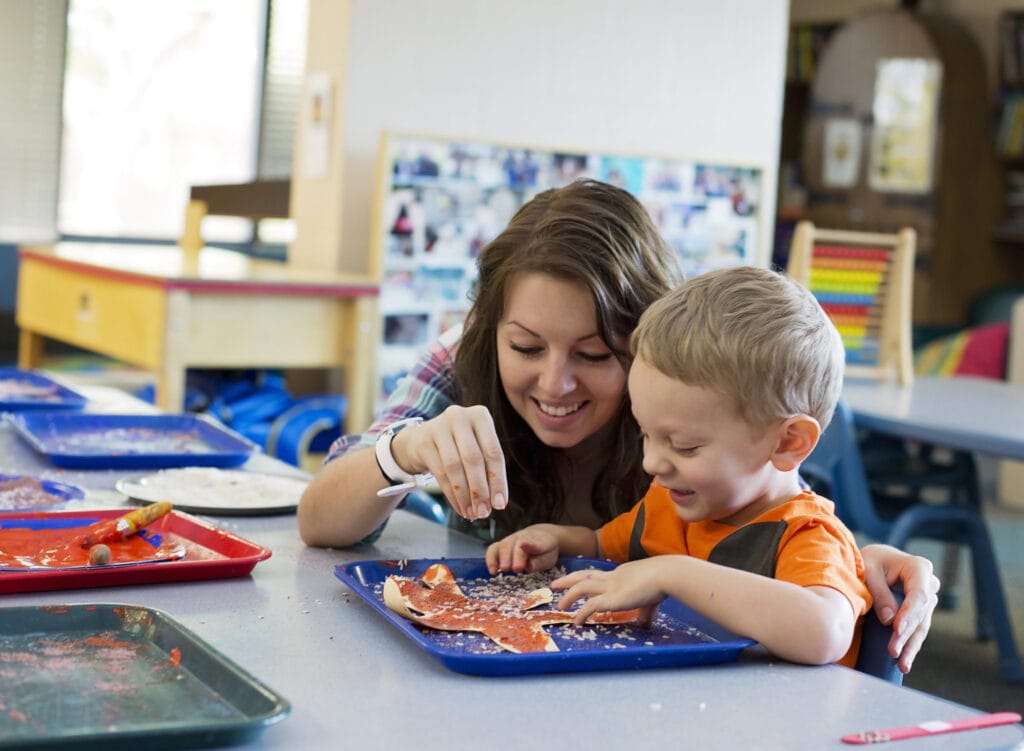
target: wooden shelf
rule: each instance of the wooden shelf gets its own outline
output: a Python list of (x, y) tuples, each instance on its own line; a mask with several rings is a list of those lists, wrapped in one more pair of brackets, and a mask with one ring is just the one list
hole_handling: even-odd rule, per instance
[(992, 234), (992, 238), (995, 242), (1006, 245), (1019, 245), (1024, 247), (1024, 220), (1006, 220), (996, 225), (993, 230)]

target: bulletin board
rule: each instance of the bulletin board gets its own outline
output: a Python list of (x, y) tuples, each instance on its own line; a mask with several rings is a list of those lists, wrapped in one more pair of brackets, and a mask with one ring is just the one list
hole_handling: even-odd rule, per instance
[(622, 186), (639, 199), (676, 252), (688, 277), (716, 268), (756, 262), (761, 233), (767, 231), (762, 215), (763, 171), (758, 167), (715, 164), (694, 159), (578, 152), (461, 140), (443, 137), (387, 133), (382, 137), (373, 238), (373, 259), (381, 280), (379, 303), (383, 321), (377, 360), (379, 399), (385, 397), (433, 340), (466, 317), (476, 274), (476, 260), (482, 248), (502, 231), (518, 208), (538, 193), (586, 177)]

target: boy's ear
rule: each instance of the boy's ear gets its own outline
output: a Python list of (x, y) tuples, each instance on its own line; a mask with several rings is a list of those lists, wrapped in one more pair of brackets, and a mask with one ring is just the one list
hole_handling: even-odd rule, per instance
[(771, 459), (776, 468), (785, 472), (798, 468), (801, 464), (813, 450), (821, 436), (821, 429), (818, 421), (808, 415), (800, 414), (785, 420), (779, 431), (779, 438)]

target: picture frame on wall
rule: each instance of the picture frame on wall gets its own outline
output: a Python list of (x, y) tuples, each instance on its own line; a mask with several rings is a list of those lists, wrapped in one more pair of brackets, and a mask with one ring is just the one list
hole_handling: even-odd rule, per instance
[(517, 209), (538, 193), (586, 177), (617, 185), (637, 196), (678, 255), (687, 277), (725, 266), (757, 262), (764, 222), (762, 217), (763, 171), (760, 167), (722, 164), (696, 159), (588, 152), (386, 132), (381, 141), (372, 254), (381, 283), (379, 303), (383, 322), (378, 351), (378, 404), (389, 394), (430, 343), (447, 330), (462, 323), (470, 306), (479, 252), (505, 228)]

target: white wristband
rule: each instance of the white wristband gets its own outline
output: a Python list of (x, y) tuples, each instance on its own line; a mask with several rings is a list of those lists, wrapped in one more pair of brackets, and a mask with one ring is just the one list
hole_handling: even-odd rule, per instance
[(407, 472), (399, 466), (391, 451), (391, 443), (395, 435), (405, 427), (421, 424), (424, 420), (418, 416), (393, 423), (378, 435), (375, 445), (375, 455), (378, 466), (385, 479), (393, 486), (405, 483), (412, 483), (416, 481), (416, 475)]

